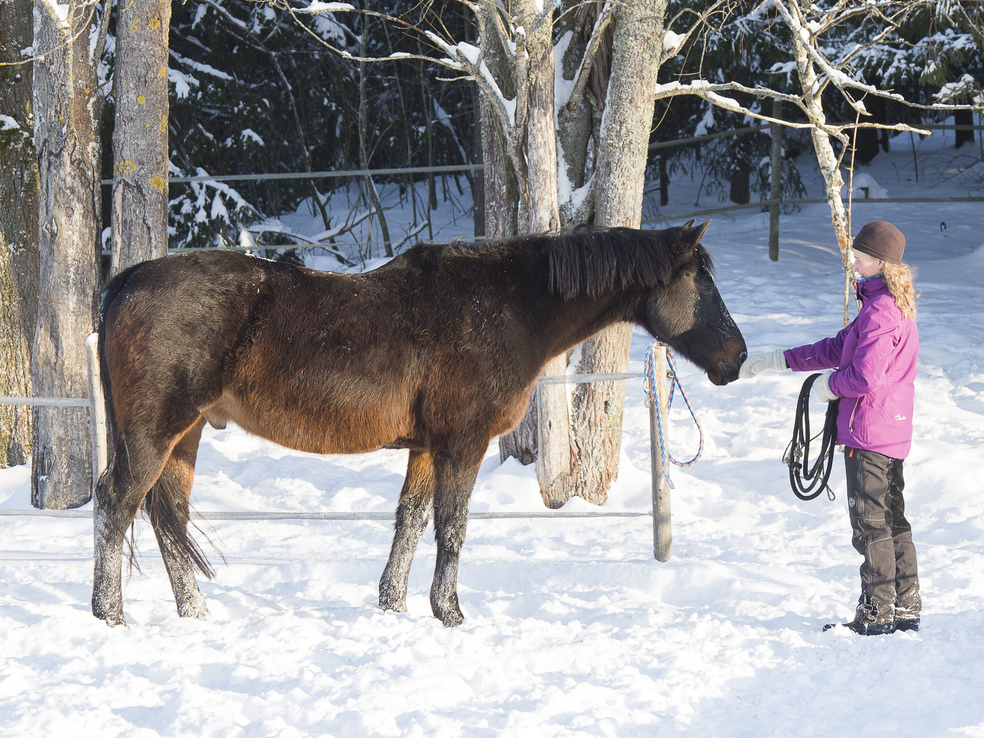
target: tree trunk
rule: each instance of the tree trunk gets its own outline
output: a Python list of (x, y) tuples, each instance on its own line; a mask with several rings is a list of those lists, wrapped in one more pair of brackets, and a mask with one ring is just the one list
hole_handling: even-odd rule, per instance
[[(94, 59), (100, 54), (99, 43), (89, 46), (95, 7), (77, 0), (64, 7), (37, 0), (34, 5), (34, 52), (44, 58), (34, 65), (35, 138), (40, 174), (40, 284), (37, 321), (32, 354), (32, 380), (36, 396), (86, 397), (88, 384), (85, 340), (94, 327), (94, 307), (100, 251), (99, 196), (101, 150), (99, 132), (101, 108), (97, 94)], [(91, 495), (91, 449), (87, 410), (83, 408), (40, 408), (35, 409), (33, 434), (32, 503), (41, 508), (76, 507), (88, 501)], [(59, 13), (66, 8), (65, 19)]]
[[(526, 31), (523, 59), (526, 65), (520, 76), (525, 83), (518, 94), (525, 95), (526, 122), (523, 139), (522, 158), (527, 168), (520, 181), (525, 190), (520, 192), (520, 223), (525, 225), (524, 231), (530, 233), (556, 232), (560, 229), (554, 77), (555, 59), (552, 39), (553, 23), (552, 5), (525, 2), (519, 16), (519, 23)], [(569, 498), (565, 486), (571, 469), (570, 423), (567, 390), (564, 384), (540, 385), (536, 391), (536, 409), (538, 413), (537, 458), (537, 475), (541, 494), (547, 507), (559, 507)], [(543, 371), (545, 376), (566, 374), (566, 355), (561, 355), (548, 362)]]
[[(483, 98), (480, 102), (483, 172), (484, 235), (487, 241), (508, 238), (517, 235), (517, 215), (515, 178), (505, 151), (505, 142), (487, 101)], [(501, 436), (499, 440), (500, 462), (514, 456), (525, 466), (536, 461), (536, 434), (537, 422), (536, 401), (531, 403), (521, 423), (512, 431)]]
[[(489, 237), (559, 230), (560, 225), (557, 186), (556, 126), (554, 107), (554, 58), (552, 40), (552, 5), (539, 6), (534, 0), (514, 4), (517, 25), (526, 31), (522, 43), (515, 50), (513, 74), (515, 83), (515, 127), (510, 131), (501, 130), (491, 115), (484, 116), (483, 146), (486, 172), (486, 229)], [(551, 385), (536, 389), (524, 420), (516, 430), (500, 439), (500, 456), (504, 459), (514, 454), (527, 463), (536, 453), (537, 473), (545, 503), (553, 507), (563, 503), (563, 482), (569, 472), (569, 419), (566, 391), (563, 385)], [(504, 58), (493, 40), (483, 38), (483, 50), (495, 71), (500, 72), (504, 89), (507, 77)], [(557, 357), (545, 367), (544, 374), (563, 374), (566, 369), (566, 357)]]
[(730, 201), (739, 204), (748, 204), (750, 201), (750, 178), (751, 170), (749, 165), (743, 162), (739, 162), (730, 174), (730, 186), (729, 197)]
[[(366, 62), (359, 62), (359, 148), (360, 164), (363, 170), (368, 170), (370, 162), (368, 140), (368, 110), (366, 90)], [(387, 221), (371, 175), (366, 175), (364, 179), (364, 185), (371, 210), (376, 214), (380, 224), (381, 234), (383, 239), (385, 256), (390, 257), (394, 256)], [(363, 21), (363, 29), (360, 38), (360, 53), (364, 58), (368, 52), (367, 46), (369, 31), (369, 16), (364, 16)], [(371, 221), (368, 248), (371, 256)]]
[[(611, 71), (600, 137), (595, 205), (596, 223), (601, 226), (639, 227), (640, 223), (650, 127), (652, 123), (659, 58), (662, 46), (666, 8), (666, 0), (627, 0), (615, 9)], [(572, 399), (573, 425), (572, 471), (567, 483), (567, 491), (596, 504), (604, 503), (609, 488), (617, 473), (620, 452), (625, 386), (623, 382), (581, 385)], [(608, 329), (584, 344), (577, 373), (624, 372), (627, 368), (631, 331), (629, 324), (619, 324)]]
[[(958, 110), (954, 112), (954, 124), (958, 126), (973, 126), (974, 122), (974, 118), (973, 111), (967, 110)], [(959, 148), (965, 143), (973, 143), (975, 139), (973, 129), (959, 129), (955, 131), (955, 148)]]
[[(0, 127), (0, 179), (5, 185), (0, 192), (0, 396), (30, 396), (30, 343), (33, 338), (36, 318), (38, 281), (38, 178), (37, 161), (33, 145), (32, 98), (32, 63), (24, 64), (20, 51), (33, 43), (32, 0), (9, 0), (0, 5), (0, 74), (0, 111), (11, 119)], [(30, 454), (31, 412), (30, 407), (3, 405), (0, 409), (0, 468), (25, 463)]]
[(168, 163), (168, 123), (169, 109), (167, 70), (171, 3), (166, 0), (129, 0), (118, 7), (116, 67), (114, 76), (115, 124), (113, 137), (114, 157), (112, 250), (111, 269), (113, 274), (141, 261), (166, 256), (168, 248), (167, 215), (169, 182)]

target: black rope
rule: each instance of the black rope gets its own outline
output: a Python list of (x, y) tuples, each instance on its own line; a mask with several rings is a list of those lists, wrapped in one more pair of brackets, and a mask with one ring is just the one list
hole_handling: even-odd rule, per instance
[(788, 466), (790, 482), (793, 492), (800, 500), (814, 500), (826, 488), (830, 499), (834, 499), (833, 493), (827, 485), (833, 465), (833, 451), (836, 444), (836, 422), (839, 400), (829, 402), (826, 413), (819, 456), (814, 464), (809, 466), (810, 444), (822, 435), (810, 437), (810, 424), (809, 401), (812, 385), (821, 374), (817, 373), (807, 377), (800, 392), (797, 404), (792, 438), (783, 456), (783, 463)]

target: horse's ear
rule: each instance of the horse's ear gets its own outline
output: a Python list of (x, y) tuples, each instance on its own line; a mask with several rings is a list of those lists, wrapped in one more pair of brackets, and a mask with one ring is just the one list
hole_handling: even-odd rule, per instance
[(709, 227), (712, 221), (710, 219), (694, 229), (693, 225), (695, 221), (691, 220), (684, 226), (689, 232), (687, 235), (693, 245), (697, 245), (702, 239)]

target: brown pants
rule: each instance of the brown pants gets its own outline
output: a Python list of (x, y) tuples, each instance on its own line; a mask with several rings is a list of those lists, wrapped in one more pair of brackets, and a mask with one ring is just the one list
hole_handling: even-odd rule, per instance
[(854, 548), (865, 558), (860, 570), (861, 586), (860, 603), (874, 606), (879, 619), (919, 617), (921, 606), (916, 555), (909, 522), (905, 518), (903, 492), (903, 461), (871, 451), (846, 447), (845, 452), (846, 479)]

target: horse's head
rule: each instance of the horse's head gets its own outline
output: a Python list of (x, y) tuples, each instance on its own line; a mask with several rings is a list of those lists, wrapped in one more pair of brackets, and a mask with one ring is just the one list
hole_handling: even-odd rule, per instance
[(668, 283), (651, 291), (644, 304), (644, 313), (640, 320), (650, 333), (706, 372), (709, 379), (716, 385), (724, 385), (738, 378), (739, 368), (747, 356), (746, 344), (740, 331), (729, 313), (715, 284), (710, 258), (700, 242), (711, 221), (695, 227), (692, 220), (683, 226), (666, 230), (662, 233), (672, 241), (670, 247), (676, 262), (673, 276)]

